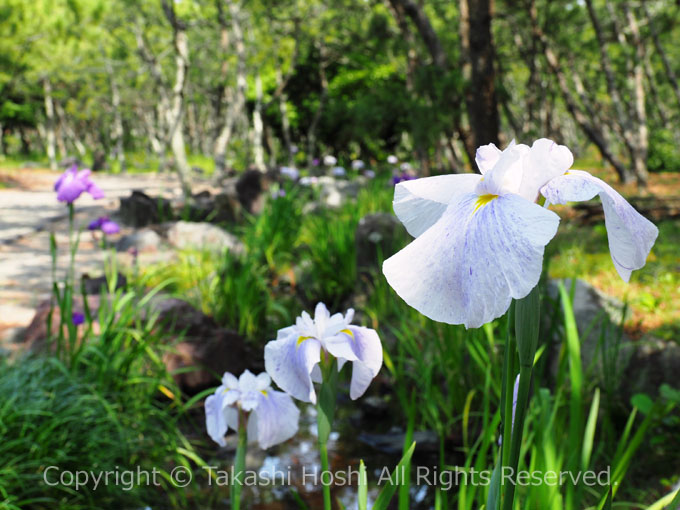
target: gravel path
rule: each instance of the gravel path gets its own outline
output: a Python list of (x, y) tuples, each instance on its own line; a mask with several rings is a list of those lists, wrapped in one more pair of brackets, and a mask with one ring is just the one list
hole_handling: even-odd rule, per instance
[[(32, 319), (36, 305), (50, 295), (51, 281), (51, 259), (49, 251), (49, 236), (51, 232), (55, 233), (59, 249), (58, 270), (61, 276), (68, 262), (68, 215), (66, 205), (58, 202), (52, 186), (59, 174), (45, 171), (19, 170), (8, 175), (13, 187), (0, 190), (0, 337), (5, 329), (26, 326)], [(103, 271), (103, 253), (86, 228), (90, 221), (102, 215), (111, 215), (118, 209), (120, 197), (128, 196), (133, 189), (139, 189), (154, 195), (171, 195), (179, 192), (174, 178), (154, 174), (117, 176), (94, 174), (93, 179), (106, 194), (106, 198), (95, 201), (85, 193), (76, 203), (76, 222), (83, 230), (76, 265), (78, 274), (100, 275)]]

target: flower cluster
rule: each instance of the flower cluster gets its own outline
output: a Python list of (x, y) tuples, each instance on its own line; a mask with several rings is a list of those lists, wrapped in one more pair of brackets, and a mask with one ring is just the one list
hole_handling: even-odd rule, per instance
[[(315, 383), (322, 383), (320, 363), (333, 357), (337, 359), (339, 371), (346, 362), (352, 362), (352, 373), (350, 385), (350, 398), (356, 399), (363, 395), (372, 380), (378, 373), (382, 365), (382, 347), (376, 331), (351, 324), (355, 312), (351, 309), (344, 315), (339, 313), (332, 315), (322, 302), (316, 306), (314, 318), (304, 311), (293, 326), (278, 330), (277, 338), (266, 345), (264, 355), (266, 372), (255, 376), (247, 370), (238, 379), (230, 373), (224, 373), (221, 386), (205, 402), (206, 422), (209, 435), (214, 441), (223, 446), (225, 435), (228, 429), (238, 430), (240, 412), (246, 417), (249, 441), (257, 440), (263, 449), (287, 440), (295, 434), (298, 428), (299, 413), (292, 401), (291, 396), (302, 401), (316, 403)], [(285, 393), (270, 389), (272, 379)]]

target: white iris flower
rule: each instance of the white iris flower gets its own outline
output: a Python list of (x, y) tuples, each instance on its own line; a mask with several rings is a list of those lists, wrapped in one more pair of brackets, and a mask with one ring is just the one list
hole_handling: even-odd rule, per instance
[(353, 364), (350, 388), (350, 398), (356, 399), (363, 395), (372, 380), (378, 373), (382, 365), (383, 354), (380, 340), (375, 330), (350, 324), (354, 315), (354, 310), (350, 308), (344, 316), (339, 313), (332, 315), (322, 302), (316, 305), (314, 319), (306, 312), (296, 319), (296, 324), (278, 331), (276, 340), (270, 341), (265, 347), (265, 368), (279, 387), (297, 399), (308, 402), (316, 403), (316, 394), (313, 382), (321, 382), (321, 371), (318, 363), (329, 354), (338, 360), (338, 370), (348, 361)]
[(415, 240), (384, 263), (383, 271), (389, 283), (408, 304), (433, 320), (470, 327), (478, 327), (504, 314), (512, 300), (525, 297), (539, 281), (545, 245), (556, 235), (560, 217), (535, 203), (540, 192), (547, 200), (546, 204), (588, 200), (597, 195), (602, 199), (612, 261), (621, 277), (628, 282), (632, 271), (643, 266), (658, 234), (658, 229), (640, 214), (618, 193), (603, 181), (583, 171), (569, 169), (574, 162), (570, 150), (547, 139), (539, 139), (530, 147), (512, 142), (502, 153), (493, 143), (477, 149), (476, 161), (482, 175), (470, 174), (445, 175), (400, 182), (396, 187), (393, 205), (395, 213)]
[(237, 432), (239, 425), (239, 413), (247, 418), (247, 435), (250, 442), (257, 441), (263, 450), (289, 439), (295, 435), (298, 429), (299, 411), (290, 396), (285, 393), (271, 389), (271, 379), (267, 373), (261, 373), (256, 376), (247, 370), (238, 379), (228, 371), (223, 375), (222, 384), (205, 402), (206, 424), (209, 436), (221, 446), (225, 445), (224, 437), (229, 427)]

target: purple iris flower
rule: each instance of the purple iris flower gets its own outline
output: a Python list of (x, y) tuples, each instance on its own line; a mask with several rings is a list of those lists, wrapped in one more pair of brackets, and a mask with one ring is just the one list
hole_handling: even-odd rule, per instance
[(314, 166), (318, 166), (320, 162), (321, 161), (317, 158), (314, 158), (312, 161), (312, 165)]
[(406, 173), (402, 173), (404, 174), (397, 175), (392, 178), (392, 184), (395, 185), (399, 183), (399, 182), (411, 180), (415, 179), (415, 176)]
[(101, 217), (93, 221), (88, 225), (88, 229), (92, 231), (97, 230), (101, 230), (104, 234), (109, 235), (115, 234), (120, 232), (120, 228), (118, 224), (110, 219), (106, 216)]
[(105, 196), (102, 190), (93, 182), (89, 179), (92, 170), (86, 169), (78, 171), (77, 166), (74, 165), (62, 174), (55, 183), (54, 189), (57, 193), (57, 200), (61, 202), (73, 203), (83, 192), (87, 192), (95, 199), (99, 199)]
[(73, 312), (72, 315), (72, 323), (76, 326), (82, 325), (85, 321), (85, 317), (83, 313), (79, 312)]

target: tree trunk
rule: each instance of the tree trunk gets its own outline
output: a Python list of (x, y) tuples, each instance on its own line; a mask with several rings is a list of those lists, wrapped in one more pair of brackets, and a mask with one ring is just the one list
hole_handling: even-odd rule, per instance
[(325, 104), (328, 94), (328, 83), (325, 70), (326, 66), (326, 56), (325, 47), (322, 41), (319, 41), (319, 48), (320, 57), (319, 66), (319, 73), (320, 87), (319, 104), (307, 132), (307, 164), (308, 168), (311, 168), (314, 157), (316, 142), (316, 132)]
[[(215, 174), (218, 179), (224, 176), (226, 169), (226, 152), (237, 118), (240, 117), (245, 107), (245, 100), (247, 83), (246, 76), (246, 54), (243, 33), (240, 22), (240, 8), (238, 2), (234, 1), (229, 3), (232, 30), (234, 37), (235, 48), (237, 57), (237, 81), (236, 92), (229, 103), (225, 116), (223, 125), (215, 142), (214, 152), (215, 170)], [(225, 96), (229, 97), (225, 84)]]
[(56, 149), (55, 120), (54, 104), (53, 100), (51, 83), (48, 77), (44, 77), (43, 82), (45, 113), (46, 122), (45, 123), (45, 145), (50, 167), (53, 170), (57, 170)]
[(175, 165), (185, 197), (189, 197), (191, 193), (189, 170), (186, 154), (183, 129), (184, 125), (184, 99), (189, 61), (188, 50), (188, 40), (184, 23), (177, 18), (174, 11), (174, 5), (167, 0), (162, 0), (162, 6), (166, 16), (173, 29), (176, 68), (174, 85), (172, 91), (172, 106), (166, 112), (166, 123), (168, 127), (170, 144), (175, 161)]
[(262, 84), (261, 75), (258, 73), (255, 80), (256, 98), (255, 108), (253, 110), (253, 148), (254, 164), (255, 168), (261, 172), (266, 172), (266, 166), (264, 160), (264, 154), (262, 138), (263, 138), (262, 102)]
[(634, 176), (630, 170), (624, 166), (611, 150), (609, 142), (602, 126), (596, 123), (596, 119), (585, 114), (579, 105), (570, 88), (565, 74), (557, 56), (550, 47), (546, 36), (538, 24), (538, 14), (534, 0), (529, 4), (529, 12), (533, 35), (539, 42), (549, 67), (556, 78), (562, 96), (568, 111), (576, 123), (596, 146), (604, 159), (612, 165), (622, 182), (628, 183), (634, 180)]
[(499, 118), (498, 105), (495, 89), (494, 48), (491, 30), (491, 23), (493, 15), (493, 0), (460, 0), (460, 30), (464, 80), (467, 82), (465, 94), (466, 106), (472, 139), (471, 143), (476, 147), (492, 143), (498, 145)]

